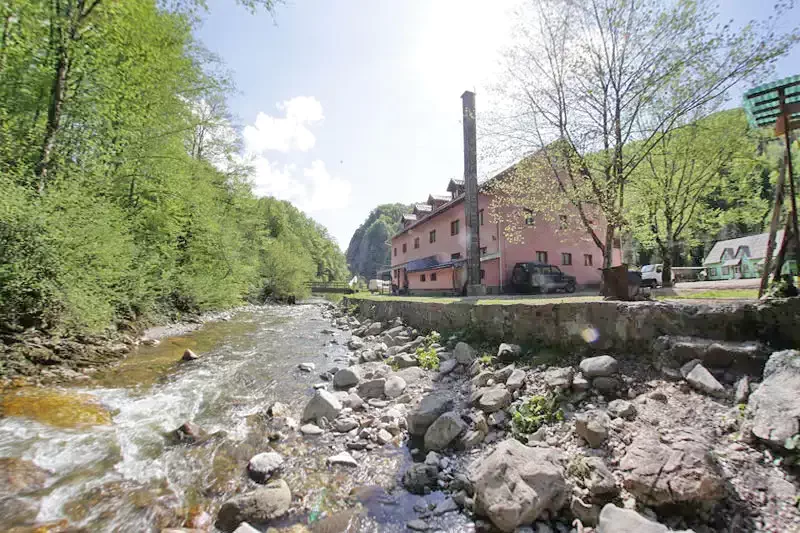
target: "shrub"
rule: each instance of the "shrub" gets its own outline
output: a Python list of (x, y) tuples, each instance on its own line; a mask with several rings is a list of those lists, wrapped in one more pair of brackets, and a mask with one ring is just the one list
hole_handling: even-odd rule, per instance
[(428, 370), (438, 370), (440, 365), (440, 360), (438, 354), (434, 349), (429, 348), (417, 347), (416, 354), (421, 368)]
[(512, 414), (512, 430), (517, 438), (522, 437), (534, 432), (545, 424), (564, 420), (563, 412), (558, 407), (558, 397), (554, 395), (549, 394), (545, 396), (535, 395), (530, 397), (514, 410)]

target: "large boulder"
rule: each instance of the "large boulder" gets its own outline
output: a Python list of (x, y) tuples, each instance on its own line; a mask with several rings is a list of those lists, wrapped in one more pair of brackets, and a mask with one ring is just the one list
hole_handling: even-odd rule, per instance
[(11, 457), (0, 458), (0, 478), (3, 482), (0, 486), (0, 499), (8, 496), (27, 493), (40, 489), (44, 486), (49, 472), (39, 467), (32, 462), (24, 459)]
[(649, 505), (659, 505), (675, 503), (712, 502), (719, 500), (724, 494), (723, 483), (707, 443), (697, 436), (687, 433), (670, 434), (670, 444), (665, 443), (655, 435), (644, 433), (636, 437), (628, 448), (619, 465), (624, 474), (624, 487), (640, 501)]
[(288, 486), (284, 480), (280, 479), (271, 482), (261, 488), (247, 494), (235, 497), (223, 504), (217, 516), (215, 526), (222, 531), (228, 533), (233, 532), (241, 522), (262, 523), (273, 520), (287, 513), (291, 503), (291, 493)]
[(616, 359), (608, 355), (603, 355), (584, 359), (580, 363), (580, 369), (583, 375), (588, 378), (605, 377), (613, 376), (618, 370), (618, 363)]
[(342, 405), (335, 395), (323, 389), (324, 390), (317, 390), (312, 398), (307, 404), (303, 412), (301, 422), (304, 422), (312, 420), (319, 421), (323, 418), (327, 418), (329, 421), (335, 419), (342, 410)]
[(264, 452), (256, 455), (251, 458), (248, 464), (248, 473), (253, 480), (259, 483), (263, 483), (270, 479), (274, 473), (279, 472), (284, 463), (283, 457), (279, 454), (275, 452)]
[(424, 445), (426, 450), (441, 451), (448, 447), (467, 426), (455, 412), (446, 412), (437, 418), (428, 428), (424, 436)]
[(454, 350), (454, 358), (458, 363), (467, 365), (471, 363), (475, 359), (477, 355), (475, 350), (468, 344), (463, 342), (456, 343)]
[(382, 331), (384, 326), (381, 322), (374, 322), (365, 328), (365, 334), (367, 336), (374, 335), (378, 335)]
[(701, 392), (716, 396), (723, 396), (725, 392), (724, 386), (701, 364), (697, 363), (686, 376), (686, 381), (695, 389)]
[(382, 378), (378, 378), (362, 382), (358, 385), (357, 391), (359, 396), (364, 399), (377, 398), (383, 398), (386, 383), (386, 379)]
[(574, 375), (574, 371), (572, 367), (556, 367), (549, 369), (542, 374), (543, 379), (547, 383), (548, 387), (556, 391), (569, 389), (572, 385)]
[(764, 369), (763, 380), (759, 387), (749, 398), (748, 408), (752, 415), (752, 433), (758, 438), (774, 446), (781, 447), (785, 446), (786, 440), (800, 432), (800, 352), (793, 349), (772, 353)]
[(402, 377), (395, 375), (391, 375), (385, 382), (384, 389), (384, 393), (386, 397), (391, 398), (395, 398), (400, 396), (405, 390), (407, 385), (405, 381)]
[(511, 374), (506, 381), (506, 388), (512, 392), (522, 388), (525, 384), (526, 374), (524, 370), (520, 369), (515, 369)]
[(478, 406), (484, 413), (493, 413), (501, 410), (508, 406), (511, 400), (511, 395), (507, 389), (502, 385), (498, 385), (490, 388), (483, 393), (478, 401)]
[(602, 508), (596, 530), (597, 533), (668, 533), (670, 530), (665, 526), (656, 522), (651, 521), (633, 510), (620, 508), (610, 503)]
[(533, 523), (544, 511), (557, 512), (565, 504), (568, 493), (561, 464), (562, 453), (554, 448), (538, 447), (527, 447), (515, 439), (507, 439), (499, 444), (493, 453), (484, 459), (476, 461), (470, 468), (469, 476), (475, 490), (475, 513), (487, 517), (499, 529), (504, 532), (512, 532), (520, 525)]
[(346, 389), (352, 387), (358, 384), (361, 378), (358, 367), (354, 366), (355, 367), (344, 368), (338, 371), (334, 376), (333, 383), (335, 388)]
[(441, 392), (429, 394), (422, 398), (419, 404), (407, 417), (408, 432), (413, 436), (424, 436), (428, 428), (439, 416), (448, 411), (453, 407), (453, 400), (447, 393)]

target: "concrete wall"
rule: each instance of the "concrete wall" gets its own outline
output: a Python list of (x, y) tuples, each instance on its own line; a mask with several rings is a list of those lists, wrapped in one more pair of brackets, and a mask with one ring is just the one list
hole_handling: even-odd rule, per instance
[(383, 300), (377, 299), (353, 299), (348, 302), (357, 304), (362, 315), (379, 320), (389, 320), (399, 316), (418, 329), (431, 329), (446, 333), (469, 328), (492, 340), (528, 344), (540, 343), (567, 348), (587, 347), (604, 350), (643, 352), (649, 350), (653, 340), (664, 334), (694, 336), (717, 340), (743, 341), (758, 340), (779, 348), (800, 346), (800, 299), (777, 300), (772, 302), (742, 302), (697, 304), (676, 302), (571, 302), (537, 305), (515, 303), (484, 305), (458, 302), (449, 304), (421, 301)]

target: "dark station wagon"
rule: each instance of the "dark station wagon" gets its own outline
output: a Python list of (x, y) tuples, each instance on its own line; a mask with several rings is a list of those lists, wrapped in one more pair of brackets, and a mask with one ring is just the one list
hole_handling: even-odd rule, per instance
[(563, 273), (558, 266), (536, 262), (516, 263), (513, 269), (511, 279), (511, 284), (514, 291), (522, 293), (539, 292), (550, 292), (562, 290), (568, 293), (573, 293), (576, 289), (576, 277)]

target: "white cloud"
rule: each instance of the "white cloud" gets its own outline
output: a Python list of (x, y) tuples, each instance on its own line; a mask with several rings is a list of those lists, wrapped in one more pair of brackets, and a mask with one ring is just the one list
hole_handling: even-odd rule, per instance
[(306, 152), (315, 146), (316, 138), (308, 127), (324, 119), (321, 103), (314, 97), (300, 96), (277, 104), (277, 108), (285, 113), (285, 117), (275, 117), (262, 112), (258, 113), (255, 123), (244, 128), (243, 135), (247, 150), (253, 153), (260, 153), (268, 151), (288, 152), (294, 150)]
[(299, 206), (307, 212), (312, 212), (327, 209), (336, 209), (343, 208), (348, 205), (352, 187), (349, 181), (331, 175), (322, 160), (314, 160), (310, 167), (304, 169), (304, 176), (310, 179), (306, 197), (302, 199)]

